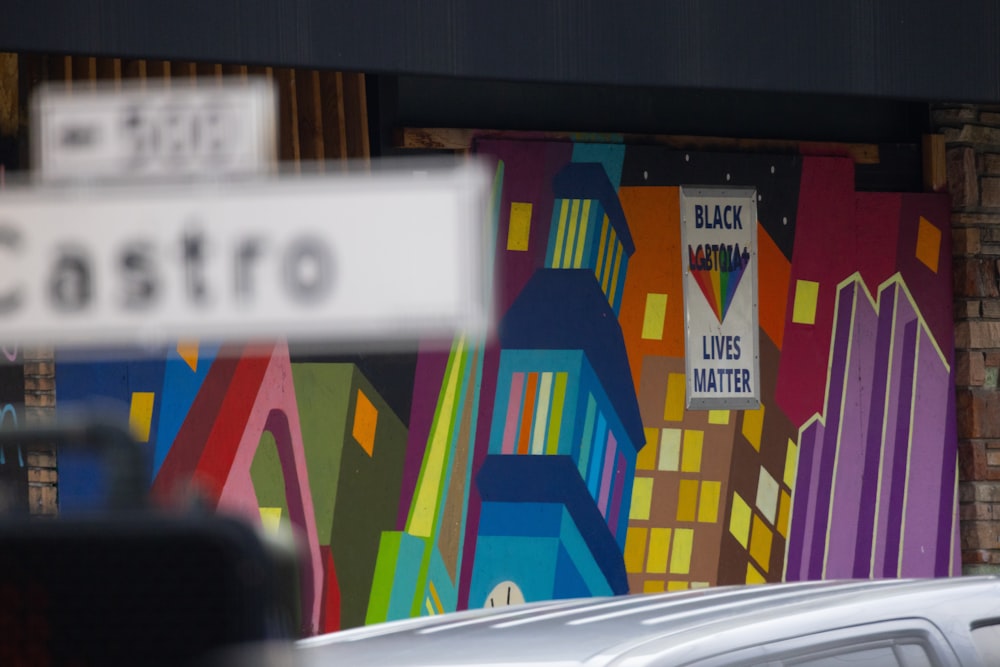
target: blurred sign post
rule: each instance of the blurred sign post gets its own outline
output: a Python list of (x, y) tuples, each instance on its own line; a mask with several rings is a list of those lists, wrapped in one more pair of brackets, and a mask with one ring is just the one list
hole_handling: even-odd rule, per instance
[(285, 337), (295, 342), (368, 345), (424, 338), (450, 339), (455, 333), (485, 334), (491, 314), (485, 228), (489, 177), (473, 162), (402, 164), (351, 175), (276, 175), (273, 171), (274, 103), (266, 88), (210, 85), (197, 88), (59, 93), (45, 90), (37, 97), (34, 186), (7, 189), (0, 198), (0, 328), (6, 338), (72, 345), (157, 344), (179, 338), (242, 339)]

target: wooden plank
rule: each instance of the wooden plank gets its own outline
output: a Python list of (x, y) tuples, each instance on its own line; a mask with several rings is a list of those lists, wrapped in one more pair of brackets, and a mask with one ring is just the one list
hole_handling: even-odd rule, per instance
[(12, 137), (18, 134), (20, 119), (19, 107), (20, 103), (19, 59), (17, 53), (0, 53), (0, 136), (8, 136)]
[(299, 143), (297, 109), (296, 83), (294, 70), (287, 68), (274, 68), (274, 80), (277, 86), (279, 105), (279, 159), (284, 162), (293, 162), (298, 166), (301, 152)]
[(324, 156), (322, 117), (319, 101), (320, 92), (318, 71), (313, 70), (297, 70), (295, 76), (297, 84), (295, 88), (297, 119), (300, 153), (299, 160), (308, 161), (313, 165), (321, 169)]
[(360, 158), (366, 164), (370, 158), (370, 149), (368, 129), (366, 90), (364, 74), (346, 73), (343, 75), (344, 87), (344, 103), (347, 151), (348, 158)]
[(346, 130), (346, 121), (343, 103), (343, 76), (341, 72), (321, 71), (319, 75), (321, 91), (321, 101), (323, 125), (322, 124), (325, 154), (325, 159), (339, 161), (341, 168), (345, 168), (347, 155)]
[(926, 191), (935, 192), (944, 192), (947, 188), (947, 171), (945, 138), (943, 134), (927, 134), (922, 137), (923, 171), (924, 187)]
[(875, 144), (756, 139), (743, 139), (673, 135), (600, 134), (565, 132), (534, 132), (449, 128), (404, 128), (396, 133), (395, 144), (400, 148), (443, 150), (467, 150), (476, 138), (506, 138), (513, 139), (645, 144), (661, 145), (680, 150), (744, 151), (786, 153), (798, 153), (812, 155), (839, 155), (852, 158), (858, 164), (879, 164), (879, 147)]

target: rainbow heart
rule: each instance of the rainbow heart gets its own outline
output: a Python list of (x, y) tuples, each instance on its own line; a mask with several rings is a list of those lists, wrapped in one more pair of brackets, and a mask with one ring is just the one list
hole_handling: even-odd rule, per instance
[(737, 289), (750, 261), (750, 252), (745, 248), (741, 249), (739, 244), (731, 244), (713, 245), (706, 244), (695, 247), (689, 246), (689, 267), (690, 271), (720, 323), (724, 321)]

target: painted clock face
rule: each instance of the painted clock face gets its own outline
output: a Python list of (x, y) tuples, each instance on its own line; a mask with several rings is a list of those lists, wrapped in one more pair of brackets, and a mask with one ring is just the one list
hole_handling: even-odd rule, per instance
[(512, 581), (508, 580), (500, 583), (493, 589), (486, 600), (484, 607), (500, 607), (525, 603), (525, 599), (519, 586)]

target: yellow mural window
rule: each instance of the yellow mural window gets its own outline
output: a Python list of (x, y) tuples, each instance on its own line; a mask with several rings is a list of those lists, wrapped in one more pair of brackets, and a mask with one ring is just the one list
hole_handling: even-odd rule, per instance
[(761, 467), (759, 473), (756, 505), (771, 525), (775, 523), (778, 500), (779, 488), (778, 482), (770, 474), (765, 468)]
[(560, 205), (559, 219), (555, 241), (552, 249), (551, 264), (552, 268), (561, 268), (561, 262), (566, 231), (566, 227), (570, 201), (562, 198)]
[(788, 533), (788, 527), (790, 516), (790, 511), (791, 501), (790, 494), (782, 489), (780, 496), (778, 515), (776, 528), (783, 537), (787, 537)]
[(798, 446), (793, 440), (789, 439), (787, 445), (783, 478), (783, 482), (789, 489), (793, 489), (795, 480), (798, 456)]
[(762, 573), (751, 563), (747, 563), (746, 584), (761, 584), (766, 583), (766, 579)]
[(747, 548), (749, 543), (750, 525), (752, 513), (750, 507), (742, 497), (738, 493), (734, 493), (733, 496), (729, 528), (730, 532), (744, 548)]
[(652, 293), (648, 293), (646, 297), (646, 302), (641, 337), (642, 339), (653, 340), (660, 340), (663, 338), (664, 328), (668, 298), (668, 294)]
[(721, 482), (717, 481), (702, 481), (700, 489), (700, 498), (698, 508), (698, 521), (704, 523), (715, 523), (718, 519), (718, 506), (720, 498), (721, 488)]
[(730, 410), (710, 410), (708, 416), (708, 423), (714, 425), (725, 425), (729, 424), (730, 416)]
[(701, 466), (704, 432), (699, 430), (685, 430), (683, 438), (683, 454), (681, 464), (681, 471), (695, 473), (700, 472)]
[(690, 565), (693, 546), (693, 535), (694, 531), (691, 529), (675, 529), (673, 539), (673, 543), (670, 558), (670, 565), (669, 570), (671, 574), (688, 574), (690, 570)]
[(671, 581), (667, 583), (667, 591), (681, 591), (689, 589), (689, 582), (685, 581)]
[(644, 431), (646, 441), (645, 444), (639, 451), (636, 458), (636, 470), (652, 470), (656, 469), (659, 429), (653, 428), (645, 428)]
[(510, 211), (507, 242), (507, 249), (513, 251), (527, 251), (529, 246), (532, 207), (532, 203), (526, 202), (512, 202)]
[(679, 485), (679, 489), (676, 519), (679, 522), (695, 522), (697, 506), (699, 481), (694, 479), (681, 479)]
[(130, 404), (129, 429), (132, 436), (139, 443), (149, 442), (152, 418), (155, 402), (155, 392), (132, 392)]
[(677, 429), (663, 428), (660, 434), (660, 451), (658, 465), (659, 470), (664, 471), (678, 471), (679, 468), (682, 433), (682, 429)]
[(646, 554), (646, 548), (648, 533), (648, 528), (628, 527), (626, 535), (626, 541), (623, 555), (627, 573), (639, 573), (643, 572), (644, 559)]
[(753, 447), (756, 451), (760, 451), (765, 411), (765, 407), (762, 403), (759, 409), (753, 410), (748, 410), (743, 412), (742, 434)]
[(693, 581), (690, 585), (691, 589), (702, 589), (710, 587), (710, 583), (706, 581)]
[(643, 592), (648, 593), (665, 592), (665, 582), (662, 580), (647, 580), (643, 582)]
[(636, 476), (633, 481), (632, 500), (629, 516), (630, 520), (649, 520), (651, 503), (653, 492), (654, 481), (652, 477), (642, 477)]
[(754, 515), (749, 549), (751, 556), (760, 566), (764, 573), (768, 571), (771, 554), (771, 548), (773, 535), (771, 529), (758, 516)]
[(802, 280), (797, 280), (796, 283), (792, 318), (792, 322), (797, 324), (814, 325), (817, 307), (819, 283), (814, 281)]
[(352, 432), (354, 438), (369, 456), (373, 456), (378, 411), (363, 391), (358, 388)]
[(279, 530), (282, 511), (282, 507), (260, 507), (259, 512), (263, 529), (269, 534), (276, 535)]
[(683, 420), (685, 409), (686, 382), (685, 375), (681, 373), (669, 373), (667, 380), (667, 388), (664, 409), (664, 421), (669, 421), (678, 422)]
[(661, 574), (666, 573), (667, 569), (668, 556), (671, 544), (672, 530), (668, 528), (654, 528), (650, 530), (649, 543), (649, 547), (646, 566), (646, 572), (652, 574)]

